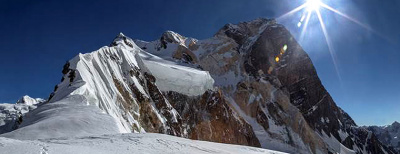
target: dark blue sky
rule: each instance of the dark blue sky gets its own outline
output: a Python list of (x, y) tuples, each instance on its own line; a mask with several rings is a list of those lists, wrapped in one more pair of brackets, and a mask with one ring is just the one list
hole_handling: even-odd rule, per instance
[[(210, 37), (225, 24), (251, 20), (260, 17), (275, 18), (303, 3), (299, 0), (164, 0), (122, 1), (118, 0), (110, 1), (97, 0), (93, 1), (62, 1), (0, 0), (0, 102), (14, 103), (21, 96), (27, 94), (34, 97), (47, 97), (61, 78), (61, 71), (64, 63), (79, 53), (84, 53), (92, 51), (109, 44), (120, 31), (131, 37), (149, 41), (157, 39), (166, 30), (173, 30), (183, 35), (201, 39)], [(310, 55), (323, 83), (338, 105), (350, 114), (359, 125), (383, 125), (391, 123), (396, 120), (400, 122), (400, 22), (400, 2), (396, 0), (379, 1), (375, 0), (333, 0), (326, 3), (372, 27), (376, 32), (371, 32), (328, 11), (321, 10), (336, 55), (341, 82), (337, 75), (324, 38), (315, 16), (311, 18), (310, 25), (304, 40), (300, 42), (303, 47)], [(295, 37), (299, 38), (301, 29), (296, 26), (302, 14), (298, 13), (286, 19), (279, 21), (289, 29)]]

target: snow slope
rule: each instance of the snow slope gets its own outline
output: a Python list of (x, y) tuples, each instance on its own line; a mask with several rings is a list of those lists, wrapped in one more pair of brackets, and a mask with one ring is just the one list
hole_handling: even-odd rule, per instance
[(51, 103), (47, 103), (28, 113), (24, 116), (23, 121), (19, 128), (11, 132), (0, 135), (2, 137), (6, 137), (18, 139), (42, 139), (46, 138), (69, 137), (87, 135), (98, 135), (114, 133), (118, 133), (119, 131), (113, 118), (100, 110), (97, 106), (86, 104), (87, 99), (83, 96), (73, 95), (59, 101)]
[(166, 154), (185, 153), (208, 154), (282, 154), (284, 153), (264, 149), (244, 146), (208, 142), (191, 140), (167, 135), (146, 133), (147, 134), (119, 134), (95, 136), (91, 136), (72, 138), (66, 138), (50, 139), (30, 141), (24, 141), (0, 137), (0, 152), (14, 154), (31, 153), (50, 154), (54, 153), (61, 154), (79, 153), (92, 154), (110, 154), (114, 153), (123, 154), (139, 153), (154, 154), (164, 153)]

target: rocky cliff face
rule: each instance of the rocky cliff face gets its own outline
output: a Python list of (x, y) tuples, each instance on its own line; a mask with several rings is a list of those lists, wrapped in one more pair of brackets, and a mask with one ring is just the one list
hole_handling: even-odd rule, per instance
[(357, 126), (353, 120), (341, 109), (337, 106), (321, 83), (309, 57), (286, 29), (273, 20), (265, 19), (258, 19), (237, 24), (227, 24), (209, 39), (201, 40), (186, 37), (168, 30), (157, 40), (150, 42), (132, 39), (120, 33), (111, 44), (91, 53), (81, 54), (64, 64), (62, 82), (57, 85), (48, 102), (26, 115), (19, 129), (2, 135), (7, 137), (29, 139), (60, 137), (75, 135), (102, 134), (128, 132), (152, 132), (168, 134), (192, 139), (253, 146), (293, 153), (394, 153), (379, 142), (373, 133)]

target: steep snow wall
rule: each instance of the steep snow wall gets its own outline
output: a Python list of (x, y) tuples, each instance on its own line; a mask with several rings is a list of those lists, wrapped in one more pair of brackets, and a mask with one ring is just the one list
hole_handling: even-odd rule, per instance
[[(48, 102), (25, 117), (19, 129), (3, 136), (25, 139), (47, 138), (69, 136), (76, 136), (96, 134), (143, 132), (150, 130), (158, 132), (179, 135), (173, 127), (178, 123), (179, 115), (171, 106), (167, 100), (161, 95), (161, 91), (173, 91), (193, 96), (202, 95), (205, 91), (213, 88), (214, 81), (208, 72), (197, 70), (187, 67), (178, 65), (147, 53), (136, 46), (132, 40), (120, 33), (110, 46), (106, 46), (87, 54), (79, 54), (64, 65), (62, 82), (57, 85)], [(35, 103), (29, 99), (28, 103)]]

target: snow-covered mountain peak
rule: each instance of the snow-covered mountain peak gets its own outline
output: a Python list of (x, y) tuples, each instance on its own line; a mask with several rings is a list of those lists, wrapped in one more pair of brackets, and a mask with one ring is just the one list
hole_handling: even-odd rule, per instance
[(161, 39), (161, 41), (164, 41), (168, 43), (177, 43), (177, 44), (181, 43), (185, 41), (186, 37), (183, 36), (175, 32), (169, 30), (167, 31), (166, 31), (162, 34)]
[(121, 45), (128, 48), (138, 48), (137, 46), (132, 39), (126, 36), (121, 32), (114, 38), (114, 39), (110, 45), (112, 48), (112, 46), (116, 46)]
[(167, 31), (162, 34), (160, 39), (158, 43), (156, 44), (159, 44), (157, 49), (159, 52), (159, 50), (168, 48), (169, 45), (167, 44), (171, 44), (174, 47), (188, 48), (189, 48), (195, 45), (198, 41), (197, 39), (186, 37), (179, 34), (175, 32), (171, 31)]
[(126, 36), (121, 32), (117, 35), (122, 37)]
[(215, 36), (220, 37), (227, 36), (236, 39), (239, 37), (244, 37), (249, 38), (264, 31), (267, 26), (270, 25), (274, 25), (279, 26), (274, 19), (259, 18), (254, 20), (246, 22), (241, 22), (237, 24), (230, 24), (232, 23), (227, 24), (218, 31), (215, 35)]
[(31, 96), (25, 95), (16, 102), (18, 104), (33, 105), (34, 105), (47, 101), (41, 98), (33, 98), (29, 97)]
[[(20, 129), (5, 135), (9, 137), (38, 139), (42, 138), (71, 136), (71, 130), (77, 129), (74, 135), (117, 133), (140, 132), (155, 132), (181, 136), (183, 132), (180, 123), (181, 117), (171, 105), (163, 92), (173, 92), (188, 96), (202, 96), (206, 91), (213, 90), (214, 81), (208, 72), (179, 65), (172, 61), (168, 61), (140, 49), (132, 39), (122, 34), (117, 35), (110, 46), (105, 46), (95, 51), (75, 56), (64, 65), (62, 81), (55, 88), (49, 99), (49, 103), (43, 105), (25, 118)], [(36, 114), (53, 118), (40, 119)], [(36, 128), (43, 128), (42, 131), (48, 133), (38, 133)], [(77, 125), (63, 125), (63, 124), (72, 123)], [(39, 118), (42, 123), (35, 123)]]

